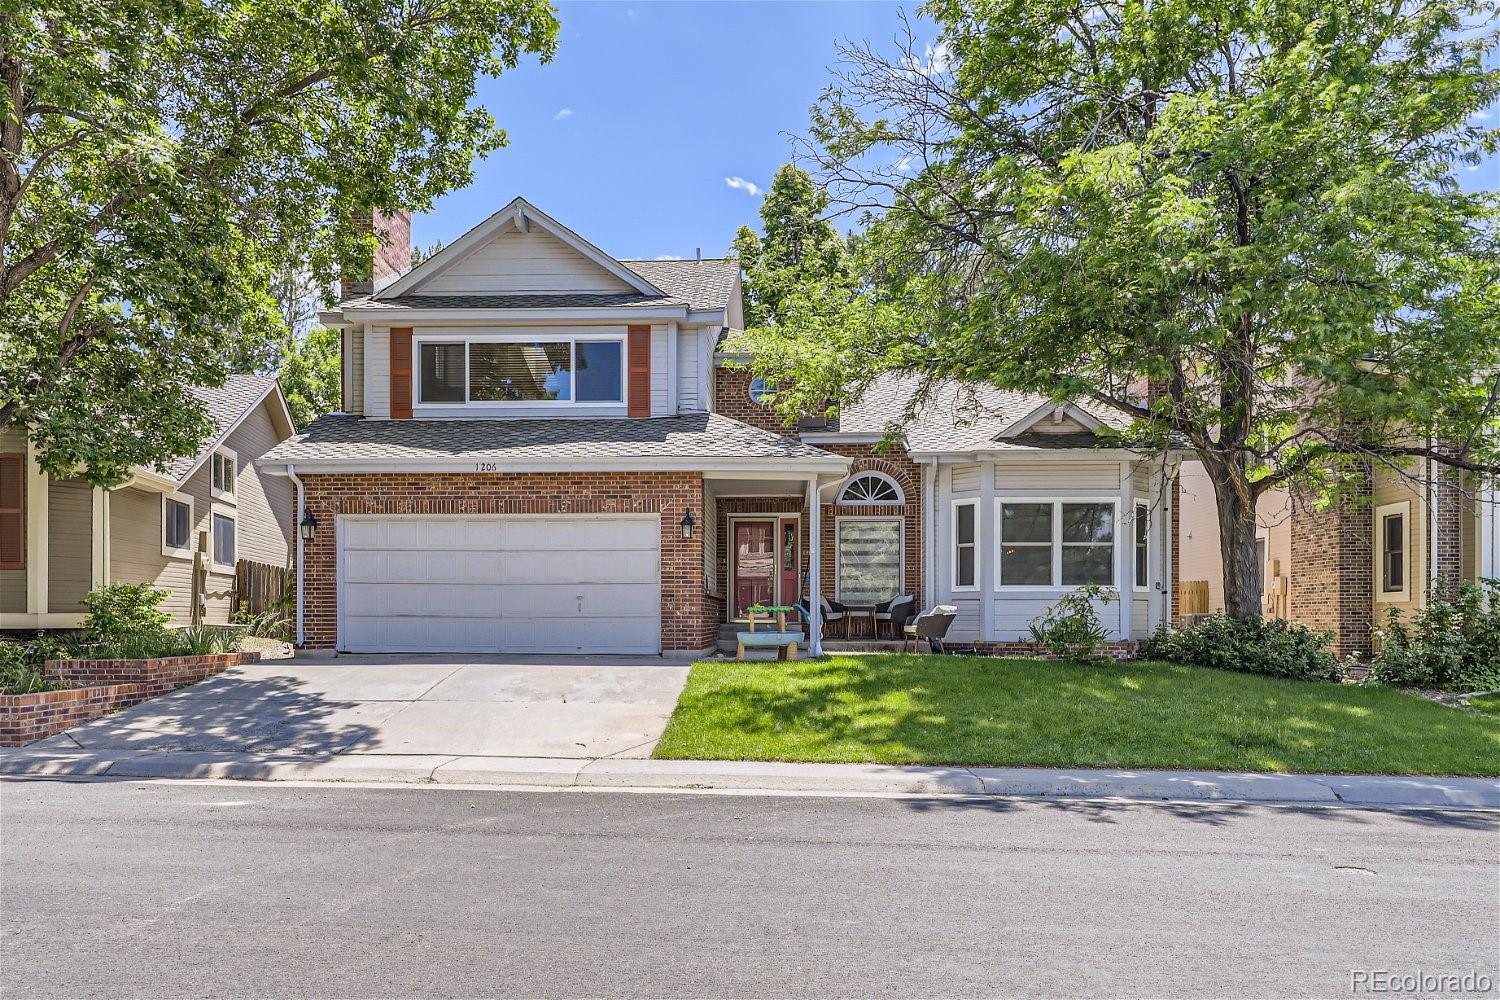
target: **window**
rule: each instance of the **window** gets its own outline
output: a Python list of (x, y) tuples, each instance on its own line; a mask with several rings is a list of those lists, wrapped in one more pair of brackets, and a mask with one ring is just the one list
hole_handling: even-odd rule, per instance
[(175, 493), (162, 495), (162, 553), (175, 558), (191, 558), (193, 553), (193, 501), (189, 495)]
[(954, 544), (952, 590), (975, 590), (978, 584), (976, 555), (978, 534), (977, 501), (973, 500), (953, 501), (953, 538)]
[(1116, 501), (1056, 501), (998, 500), (998, 587), (1067, 587), (1114, 584), (1114, 556)]
[(869, 505), (904, 503), (904, 495), (894, 480), (884, 474), (871, 472), (858, 475), (849, 481), (841, 493), (838, 502), (842, 504)]
[(902, 593), (902, 521), (897, 518), (838, 518), (837, 523), (837, 541), (836, 580), (839, 600), (850, 605), (873, 605), (887, 600)]
[(1134, 509), (1134, 591), (1148, 591), (1150, 587), (1150, 511), (1148, 503), (1136, 502)]
[(419, 341), (419, 404), (521, 404), (620, 403), (624, 401), (624, 340), (583, 338), (548, 340), (474, 338), (462, 341)]
[(1395, 602), (1407, 600), (1409, 596), (1408, 577), (1408, 525), (1410, 510), (1410, 501), (1378, 506), (1375, 511), (1376, 551), (1376, 570), (1379, 582), (1377, 600)]
[(748, 394), (751, 401), (757, 405), (769, 404), (774, 398), (777, 390), (775, 386), (767, 383), (763, 378), (753, 378), (749, 386)]
[(234, 572), (236, 559), (237, 527), (236, 518), (232, 512), (214, 509), (211, 516), (211, 542), (212, 562), (215, 569), (227, 572)]
[(219, 448), (211, 456), (211, 493), (216, 498), (233, 499), (235, 490), (237, 455), (228, 449)]

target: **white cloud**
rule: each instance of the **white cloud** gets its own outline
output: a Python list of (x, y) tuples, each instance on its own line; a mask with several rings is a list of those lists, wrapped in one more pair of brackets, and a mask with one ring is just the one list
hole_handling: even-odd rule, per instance
[(565, 120), (574, 116), (574, 111), (570, 108), (564, 107), (557, 111), (553, 117), (555, 121)]
[(659, 254), (652, 258), (653, 260), (660, 261), (669, 261), (681, 260), (686, 259), (679, 255), (671, 254)]
[(913, 159), (912, 155), (904, 155), (899, 158), (895, 164), (895, 170), (904, 174), (910, 172)]
[(905, 58), (904, 63), (906, 70), (915, 75), (930, 76), (940, 75), (950, 71), (952, 64), (952, 51), (947, 41), (940, 41), (935, 45), (930, 43), (925, 46), (923, 55), (920, 59), (913, 55)]
[(738, 176), (725, 177), (725, 184), (732, 189), (742, 190), (751, 196), (755, 196), (759, 194), (761, 190), (759, 186), (750, 181)]

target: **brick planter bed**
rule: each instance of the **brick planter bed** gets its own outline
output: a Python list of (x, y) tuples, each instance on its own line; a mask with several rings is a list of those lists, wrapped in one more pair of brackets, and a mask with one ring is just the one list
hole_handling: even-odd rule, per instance
[(256, 662), (261, 658), (258, 652), (232, 653), (131, 660), (49, 660), (42, 669), (46, 679), (75, 686), (66, 689), (26, 694), (0, 694), (0, 746), (19, 746), (42, 739), (123, 708), (212, 676), (231, 666)]

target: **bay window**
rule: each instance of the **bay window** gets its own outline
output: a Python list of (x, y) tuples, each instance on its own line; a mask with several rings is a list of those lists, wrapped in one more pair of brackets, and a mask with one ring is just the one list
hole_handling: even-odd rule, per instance
[(843, 603), (858, 606), (876, 605), (902, 593), (902, 521), (898, 518), (861, 518), (843, 517), (838, 519), (836, 530), (836, 579), (838, 598)]
[(1113, 585), (1115, 578), (1115, 539), (1117, 507), (1116, 500), (1043, 501), (997, 500), (997, 587), (1069, 587), (1087, 585)]
[(1133, 586), (1136, 591), (1148, 591), (1150, 584), (1150, 527), (1149, 504), (1137, 501), (1134, 508), (1134, 577)]
[(956, 591), (976, 589), (978, 584), (977, 570), (978, 528), (978, 502), (974, 500), (961, 500), (953, 502), (953, 566), (952, 589)]
[(418, 339), (420, 375), (418, 400), (420, 404), (557, 404), (622, 403), (624, 399), (624, 339), (619, 337), (558, 337), (549, 339), (509, 336), (494, 336), (463, 339)]

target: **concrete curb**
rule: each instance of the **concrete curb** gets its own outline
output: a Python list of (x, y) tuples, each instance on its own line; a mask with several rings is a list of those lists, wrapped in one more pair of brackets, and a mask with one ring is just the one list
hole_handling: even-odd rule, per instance
[(1500, 778), (1351, 775), (1314, 775), (1108, 769), (970, 768), (959, 767), (632, 759), (578, 759), (355, 754), (319, 757), (193, 752), (22, 750), (0, 751), (0, 776), (155, 778), (394, 783), (673, 790), (724, 790), (765, 793), (866, 794), (1064, 798), (1121, 798), (1138, 800), (1431, 807), (1500, 810)]

